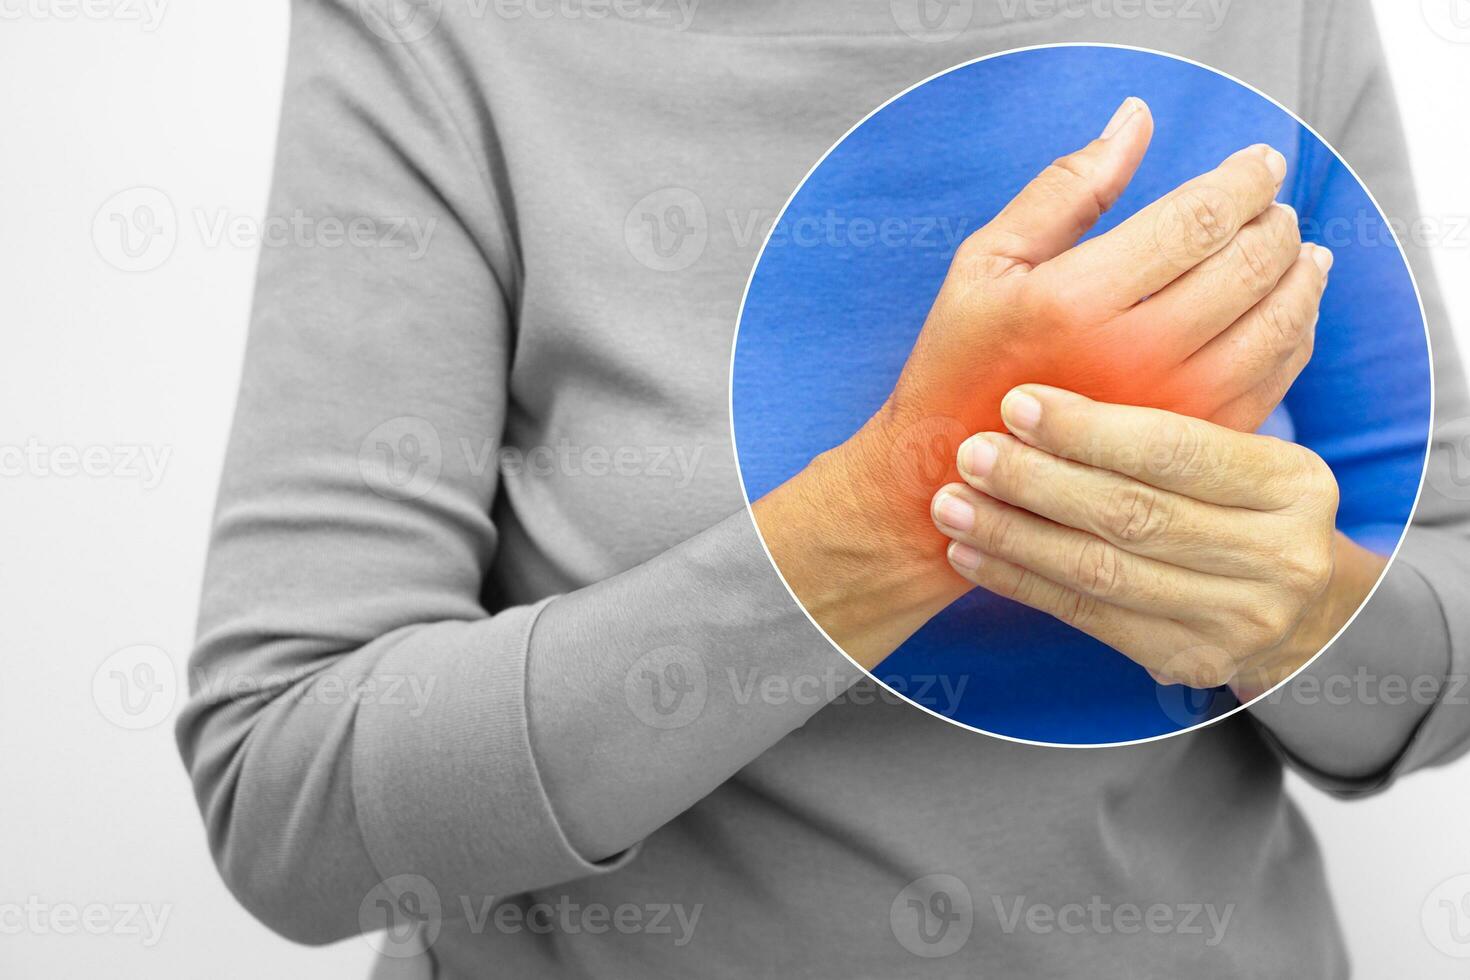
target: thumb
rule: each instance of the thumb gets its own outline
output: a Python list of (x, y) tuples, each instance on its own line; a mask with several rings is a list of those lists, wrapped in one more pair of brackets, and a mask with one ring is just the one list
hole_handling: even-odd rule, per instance
[(973, 234), (966, 248), (973, 253), (1008, 259), (1035, 267), (1071, 248), (1121, 196), (1143, 159), (1153, 135), (1153, 121), (1146, 102), (1130, 97), (1121, 105), (1100, 137), (1081, 149), (1054, 162), (1024, 188), (991, 222)]

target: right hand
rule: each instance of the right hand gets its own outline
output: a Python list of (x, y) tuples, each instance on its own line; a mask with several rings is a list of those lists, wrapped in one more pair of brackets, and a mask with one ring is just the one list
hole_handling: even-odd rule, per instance
[(929, 494), (954, 477), (954, 450), (970, 433), (1003, 430), (998, 407), (1005, 393), (1020, 383), (1040, 383), (1082, 393), (1098, 401), (1167, 409), (1249, 432), (1260, 426), (1309, 359), (1323, 277), (1310, 263), (1331, 263), (1326, 249), (1302, 245), (1294, 210), (1273, 203), (1286, 172), (1286, 159), (1269, 146), (1256, 145), (1232, 155), (1215, 170), (1190, 181), (1096, 239), (1074, 244), (1122, 194), (1148, 149), (1152, 120), (1141, 100), (1127, 101), (1106, 136), (1047, 167), (997, 217), (962, 243), (893, 393), (877, 419), (891, 441), (897, 481), (889, 488), (920, 497), (926, 521)]
[(754, 517), (775, 564), (807, 611), (847, 653), (872, 667), (970, 586), (943, 559), (948, 542), (930, 519), (934, 491), (961, 478), (955, 465), (958, 446), (975, 432), (1004, 431), (998, 406), (1007, 391), (1028, 381), (1064, 388), (1103, 402), (1137, 405), (1188, 414), (1241, 430), (1254, 430), (1274, 408), (1310, 356), (1323, 275), (1307, 263), (1331, 261), (1327, 250), (1301, 244), (1294, 211), (1272, 204), (1286, 173), (1286, 160), (1269, 146), (1248, 147), (1095, 239), (1075, 244), (1126, 189), (1147, 150), (1154, 124), (1142, 101), (1128, 100), (1100, 139), (1046, 168), (996, 218), (962, 242), (894, 390), (881, 409), (859, 432), (754, 504)]

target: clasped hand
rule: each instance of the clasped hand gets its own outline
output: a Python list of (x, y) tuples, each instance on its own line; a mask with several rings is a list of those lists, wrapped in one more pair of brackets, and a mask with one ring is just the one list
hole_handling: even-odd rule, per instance
[(1001, 405), (1007, 433), (982, 433), (964, 442), (957, 456), (964, 482), (945, 486), (933, 499), (935, 525), (951, 540), (947, 558), (972, 583), (1057, 617), (1133, 658), (1162, 683), (1206, 688), (1230, 683), (1245, 697), (1272, 686), (1314, 655), (1338, 627), (1342, 604), (1362, 598), (1332, 593), (1337, 562), (1375, 561), (1334, 532), (1338, 487), (1327, 464), (1309, 450), (1275, 438), (1243, 433), (1171, 412), (1098, 402), (1060, 389), (1028, 385), (1011, 391)]

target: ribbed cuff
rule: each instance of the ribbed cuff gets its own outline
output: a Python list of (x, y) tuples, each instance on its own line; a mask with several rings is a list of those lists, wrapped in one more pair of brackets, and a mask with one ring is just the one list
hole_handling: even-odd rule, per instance
[(419, 875), (433, 884), (446, 917), (455, 918), (463, 907), (479, 909), (484, 901), (617, 869), (633, 857), (633, 850), (601, 863), (588, 862), (571, 847), (552, 810), (531, 749), (526, 704), (526, 662), (531, 632), (548, 599), (533, 606), (517, 607), (474, 623), (436, 625), (432, 644), (421, 634), (388, 650), (377, 666), (376, 677), (432, 691), (416, 715), (408, 697), (361, 704), (357, 712), (353, 771), (358, 817), (368, 850), (384, 880), (400, 875)]
[(1465, 684), (1470, 663), (1470, 624), (1445, 612), (1470, 606), (1470, 583), (1460, 560), (1438, 546), (1413, 548), (1410, 558), (1400, 553), (1371, 602), (1383, 606), (1383, 613), (1367, 621), (1368, 609), (1351, 627), (1352, 642), (1372, 644), (1383, 655), (1384, 673), (1392, 673), (1391, 657), (1410, 643), (1434, 644), (1450, 666), (1437, 696), (1393, 760), (1372, 774), (1347, 778), (1312, 765), (1279, 743), (1264, 724), (1259, 728), (1284, 761), (1316, 787), (1344, 798), (1358, 798), (1383, 791), (1404, 774), (1454, 757), (1470, 746), (1470, 691)]

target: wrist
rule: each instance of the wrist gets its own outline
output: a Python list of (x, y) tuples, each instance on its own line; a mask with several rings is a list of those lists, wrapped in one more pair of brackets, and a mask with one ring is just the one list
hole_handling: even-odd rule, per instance
[(779, 570), (808, 613), (845, 652), (870, 670), (927, 621), (971, 587), (945, 561), (946, 539), (936, 530), (927, 512), (931, 496), (948, 477), (961, 436), (958, 420), (903, 424), (887, 405), (847, 441), (814, 459), (802, 472), (753, 505), (756, 522)]

